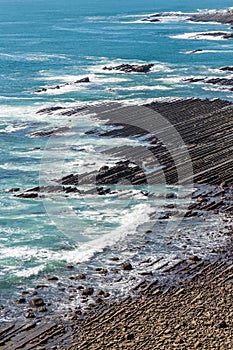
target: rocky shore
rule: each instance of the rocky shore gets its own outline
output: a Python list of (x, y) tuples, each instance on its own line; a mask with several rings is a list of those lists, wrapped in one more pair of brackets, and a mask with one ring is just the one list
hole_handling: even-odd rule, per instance
[(161, 19), (168, 17), (177, 17), (178, 19), (195, 22), (202, 22), (206, 23), (213, 22), (223, 24), (228, 24), (233, 25), (233, 10), (229, 8), (229, 10), (210, 11), (195, 13), (195, 14), (175, 13), (166, 13), (168, 12), (163, 13), (159, 13), (153, 14), (144, 19), (143, 20), (143, 21), (152, 22), (160, 22), (160, 18)]
[[(100, 281), (107, 281), (107, 285), (97, 288), (93, 286), (93, 278), (71, 265), (67, 265), (65, 273), (68, 280), (67, 285), (61, 283), (58, 276), (48, 276), (32, 290), (24, 290), (16, 302), (20, 305), (28, 322), (20, 322), (2, 325), (0, 333), (0, 348), (8, 350), (21, 349), (183, 349), (232, 349), (232, 343), (232, 239), (233, 189), (232, 164), (232, 118), (233, 108), (231, 102), (219, 100), (175, 99), (173, 100), (160, 100), (144, 106), (161, 114), (178, 130), (189, 150), (193, 164), (195, 183), (198, 189), (193, 195), (193, 202), (186, 213), (184, 221), (210, 215), (221, 218), (222, 226), (220, 235), (227, 237), (227, 245), (212, 248), (205, 257), (190, 252), (187, 243), (183, 246), (186, 253), (183, 259), (177, 259), (169, 262), (162, 256), (152, 259), (148, 257), (136, 263), (133, 259), (120, 260), (118, 256), (113, 257), (110, 267), (104, 266), (96, 267), (94, 273)], [(131, 114), (120, 128), (103, 132), (100, 136), (113, 137), (143, 136), (163, 167), (168, 184), (177, 184), (177, 175), (174, 164), (161, 143), (152, 135), (146, 135), (145, 131), (132, 127)], [(112, 166), (100, 169), (97, 180), (101, 195), (108, 194), (102, 188), (118, 181), (121, 176), (126, 177), (134, 184), (146, 182), (146, 178), (140, 167), (132, 167), (129, 162), (121, 161)], [(71, 174), (57, 181), (57, 188), (44, 188), (38, 187), (24, 191), (17, 189), (11, 189), (12, 194), (24, 198), (38, 198), (42, 195), (62, 190), (67, 194), (80, 190), (79, 185), (87, 180), (92, 174)], [(70, 306), (65, 317), (48, 312), (54, 308), (53, 301), (49, 299), (45, 291), (52, 287), (61, 298), (66, 299), (70, 303), (79, 296), (84, 307)], [(128, 283), (134, 276), (138, 276), (127, 295), (117, 301), (107, 286), (118, 283)], [(49, 114), (56, 112), (65, 115), (74, 116), (81, 112), (78, 108), (63, 108), (58, 106), (38, 112)], [(160, 219), (161, 223), (169, 219), (176, 205), (170, 202)], [(151, 245), (152, 231), (147, 229), (145, 236)], [(54, 133), (42, 132), (32, 137), (47, 137)], [(110, 113), (107, 118), (110, 125), (114, 125), (114, 114)], [(108, 152), (120, 155), (122, 150), (114, 147)], [(174, 236), (164, 243), (171, 246)], [(182, 160), (182, 148), (177, 150)], [(177, 240), (181, 240), (185, 232), (182, 232)], [(58, 131), (65, 134), (66, 128)], [(172, 193), (171, 201), (176, 198)], [(139, 148), (137, 152), (140, 159)]]
[[(149, 283), (145, 281), (137, 286), (140, 290), (140, 297), (136, 298), (127, 297), (119, 303), (112, 301), (111, 305), (106, 306), (103, 301), (84, 316), (80, 314), (79, 310), (74, 311), (70, 320), (65, 321), (61, 319), (54, 318), (49, 320), (40, 319), (26, 323), (11, 324), (2, 328), (0, 334), (1, 338), (0, 347), (5, 350), (28, 349), (46, 350), (51, 349), (65, 349), (69, 350), (82, 349), (170, 349), (232, 349), (232, 297), (233, 289), (232, 282), (233, 278), (232, 271), (232, 253), (231, 248), (226, 248), (219, 257), (211, 261), (199, 259), (195, 256), (186, 261), (181, 262), (166, 272), (176, 276), (176, 283), (162, 286), (155, 280)], [(43, 307), (38, 297), (32, 304), (39, 303), (39, 307)], [(92, 289), (84, 292), (88, 295), (93, 293)]]

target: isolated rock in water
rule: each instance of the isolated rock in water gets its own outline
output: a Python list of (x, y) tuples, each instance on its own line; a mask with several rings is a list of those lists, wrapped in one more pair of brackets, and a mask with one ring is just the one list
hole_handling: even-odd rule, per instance
[[(89, 83), (90, 81), (89, 77), (85, 77), (83, 78), (82, 78), (72, 83), (67, 83), (60, 85), (53, 86), (46, 88), (42, 88), (35, 91), (35, 93), (39, 93), (49, 91), (47, 90), (59, 89), (66, 86), (71, 85), (77, 84), (80, 83)], [(55, 106), (54, 108), (56, 108)]]
[(86, 78), (83, 78), (79, 80), (75, 81), (75, 85), (77, 83), (86, 83), (90, 82), (90, 81), (89, 77), (84, 77)]
[(137, 65), (125, 64), (120, 64), (122, 65), (114, 66), (115, 67), (111, 66), (107, 67), (106, 65), (103, 69), (104, 70), (109, 70), (109, 71), (113, 70), (117, 70), (122, 71), (128, 73), (132, 72), (141, 73), (148, 73), (154, 65), (154, 64)]
[(223, 32), (206, 32), (202, 33), (198, 33), (194, 38), (198, 38), (197, 39), (204, 36), (204, 37), (207, 36), (216, 37), (216, 38), (218, 37), (224, 39), (229, 39), (233, 38), (233, 33)]
[(160, 20), (156, 18), (152, 18), (151, 17), (147, 18), (141, 20), (144, 22), (152, 22), (152, 23), (156, 22), (160, 22)]
[(189, 52), (190, 54), (194, 54), (204, 51), (202, 49), (197, 49)]
[(221, 67), (220, 70), (224, 71), (228, 71), (233, 72), (233, 66), (228, 66), (226, 67)]
[(182, 81), (193, 83), (198, 83), (200, 82), (210, 84), (224, 86), (233, 86), (233, 79), (223, 78), (187, 78), (189, 79), (185, 79)]

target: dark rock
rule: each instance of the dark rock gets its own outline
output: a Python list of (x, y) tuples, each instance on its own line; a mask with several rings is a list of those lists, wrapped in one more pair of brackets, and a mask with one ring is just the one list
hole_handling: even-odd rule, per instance
[(120, 260), (119, 257), (112, 257), (111, 260), (114, 261), (119, 261)]
[(154, 65), (154, 64), (137, 65), (125, 64), (120, 64), (122, 65), (111, 67), (113, 66), (108, 67), (106, 66), (102, 69), (105, 70), (117, 70), (122, 71), (128, 73), (132, 72), (141, 73), (148, 73)]
[(104, 295), (105, 293), (103, 290), (99, 289), (96, 291), (96, 295)]
[(86, 83), (90, 82), (90, 81), (89, 77), (84, 77), (86, 78), (83, 78), (79, 80), (75, 81), (75, 85), (77, 83)]
[(19, 195), (15, 196), (19, 198), (31, 199), (38, 198), (38, 193), (25, 193), (27, 192), (23, 193)]
[(89, 296), (93, 294), (94, 292), (94, 288), (90, 287), (86, 288), (82, 291), (82, 295), (85, 296)]
[(201, 258), (195, 255), (193, 257), (192, 255), (189, 259), (192, 261), (197, 262), (201, 261)]
[(133, 340), (135, 336), (134, 335), (133, 333), (130, 333), (126, 335), (126, 339), (129, 340)]
[(35, 91), (35, 93), (47, 92), (46, 91), (48, 90), (59, 89), (68, 85), (71, 85), (81, 83), (89, 83), (90, 81), (89, 77), (85, 77), (83, 78), (78, 80), (72, 83), (67, 83), (60, 85), (53, 86), (46, 88), (42, 88)]
[(161, 214), (158, 218), (160, 220), (165, 220), (169, 219), (170, 215), (169, 213), (165, 213)]
[(96, 185), (117, 184), (120, 180), (124, 179), (130, 182), (131, 184), (136, 185), (146, 184), (147, 182), (146, 176), (143, 170), (137, 165), (128, 161), (118, 161), (115, 166), (103, 169), (103, 167), (96, 177)]
[(44, 304), (45, 304), (43, 299), (38, 297), (39, 298), (34, 298), (29, 301), (29, 305), (34, 308), (44, 306)]
[(48, 288), (48, 285), (44, 284), (38, 284), (40, 285), (36, 285), (35, 288), (35, 289), (39, 289)]
[(228, 71), (233, 72), (233, 67), (232, 66), (229, 66), (225, 67), (221, 67), (220, 70), (224, 71)]
[(220, 321), (219, 328), (227, 328), (228, 326), (226, 322), (225, 321), (222, 321), (221, 323)]
[(83, 290), (84, 288), (84, 287), (80, 285), (80, 286), (75, 287), (78, 289), (76, 290)]
[(27, 300), (23, 297), (21, 297), (17, 299), (16, 302), (20, 304), (27, 302), (25, 301)]
[(86, 275), (83, 273), (80, 274), (74, 277), (76, 278), (73, 279), (77, 280), (81, 280), (86, 279)]
[(190, 21), (197, 22), (216, 22), (224, 24), (232, 24), (233, 22), (233, 11), (231, 10), (227, 11), (223, 11), (209, 12), (198, 13), (194, 15), (187, 19)]
[(97, 303), (95, 304), (100, 304), (104, 302), (102, 298), (98, 297), (100, 298), (96, 298), (95, 302)]
[(50, 107), (42, 109), (36, 112), (37, 114), (42, 113), (49, 113), (59, 110), (63, 109), (65, 107), (55, 106), (54, 107)]
[(24, 317), (27, 318), (35, 318), (35, 315), (33, 311), (32, 310), (28, 310), (24, 313)]
[(48, 311), (46, 307), (47, 306), (42, 306), (38, 307), (37, 311), (40, 312), (47, 312)]
[(168, 193), (167, 195), (166, 193), (166, 198), (169, 199), (176, 199), (177, 197), (178, 196), (174, 193)]
[(74, 266), (72, 265), (67, 265), (66, 268), (72, 270), (70, 269), (74, 269)]
[(48, 276), (47, 279), (49, 281), (57, 281), (60, 279), (58, 277), (54, 276)]
[(204, 51), (201, 49), (198, 49), (191, 51), (190, 54), (194, 54)]
[(147, 22), (151, 22), (152, 23), (156, 22), (160, 22), (160, 20), (155, 18), (145, 18), (147, 19), (142, 19), (142, 21)]
[(20, 191), (20, 188), (12, 188), (8, 190), (8, 192), (12, 192), (12, 193)]
[(132, 265), (130, 264), (132, 263), (126, 262), (121, 264), (123, 270), (124, 270), (128, 271), (133, 269)]

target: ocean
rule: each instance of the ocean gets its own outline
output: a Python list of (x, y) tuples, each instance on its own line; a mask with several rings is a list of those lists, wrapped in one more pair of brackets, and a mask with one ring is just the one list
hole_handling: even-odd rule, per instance
[[(32, 288), (48, 275), (59, 275), (62, 283), (69, 283), (62, 280), (62, 272), (67, 265), (78, 265), (81, 272), (101, 266), (111, 266), (111, 258), (116, 255), (126, 259), (130, 257), (136, 261), (144, 257), (165, 255), (167, 259), (180, 259), (183, 253), (182, 246), (189, 241), (191, 251), (203, 254), (220, 243), (200, 233), (198, 229), (199, 223), (211, 232), (221, 223), (206, 219), (204, 225), (200, 219), (175, 225), (173, 234), (179, 235), (180, 230), (186, 229), (188, 236), (181, 242), (177, 237), (177, 244), (168, 250), (163, 243), (170, 237), (165, 234), (164, 224), (151, 228), (148, 221), (154, 210), (149, 200), (139, 194), (135, 188), (129, 187), (135, 196), (125, 197), (123, 201), (116, 196), (105, 196), (81, 198), (39, 200), (18, 198), (8, 189), (17, 188), (24, 190), (39, 185), (42, 164), (51, 146), (55, 162), (47, 169), (50, 176), (89, 171), (115, 162), (115, 158), (100, 153), (103, 149), (141, 142), (133, 140), (102, 138), (84, 134), (88, 130), (101, 127), (100, 121), (84, 114), (74, 121), (68, 116), (57, 113), (36, 113), (42, 109), (53, 106), (72, 107), (88, 106), (101, 102), (120, 101), (137, 104), (160, 98), (219, 98), (233, 101), (233, 93), (216, 85), (198, 84), (184, 84), (183, 79), (193, 77), (208, 77), (229, 76), (229, 72), (223, 73), (218, 68), (232, 64), (233, 42), (217, 37), (202, 37), (193, 40), (194, 33), (230, 31), (230, 26), (213, 23), (195, 23), (184, 21), (192, 14), (200, 11), (229, 8), (233, 1), (199, 1), (192, 2), (174, 0), (166, 2), (159, 0), (129, 1), (85, 0), (0, 0), (0, 140), (1, 144), (0, 169), (0, 303), (8, 308), (1, 318), (8, 321), (17, 315), (17, 307), (12, 311), (12, 303), (25, 288)], [(31, 136), (37, 131), (68, 126), (75, 124), (76, 132), (64, 140), (56, 139), (50, 144), (49, 138)], [(127, 73), (103, 70), (103, 66), (116, 66), (124, 63), (135, 64), (153, 63), (154, 67), (149, 74)], [(154, 13), (167, 13), (159, 23), (148, 23), (141, 20)], [(168, 186), (162, 186), (153, 189), (158, 195), (178, 191)], [(122, 296), (129, 286), (123, 279), (117, 291)], [(73, 84), (77, 80), (89, 76), (90, 83)], [(111, 279), (104, 282), (110, 290), (117, 290)], [(58, 84), (61, 88), (35, 92)], [(59, 204), (54, 215), (54, 201)], [(199, 241), (196, 249), (191, 243)], [(190, 53), (195, 50), (202, 50), (194, 54)], [(99, 279), (93, 275), (93, 281)]]

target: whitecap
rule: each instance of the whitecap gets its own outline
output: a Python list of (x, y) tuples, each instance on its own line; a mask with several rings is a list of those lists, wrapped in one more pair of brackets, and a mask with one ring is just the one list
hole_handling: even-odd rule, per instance
[(210, 32), (206, 33), (200, 32), (194, 32), (190, 33), (186, 33), (169, 36), (171, 38), (179, 39), (192, 40), (226, 40), (224, 37), (225, 34), (233, 34), (230, 32), (222, 32), (218, 34), (220, 35), (216, 35), (215, 36), (216, 32)]

